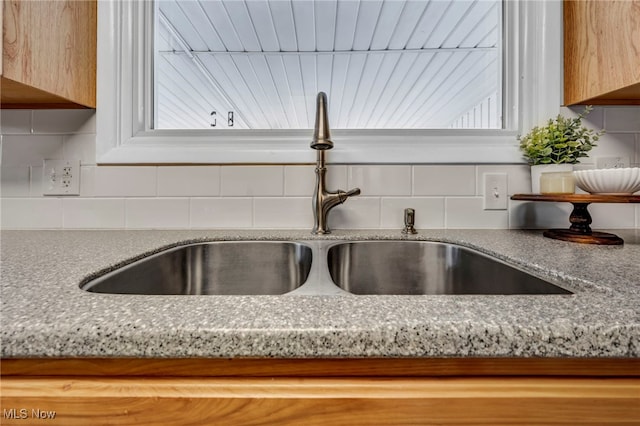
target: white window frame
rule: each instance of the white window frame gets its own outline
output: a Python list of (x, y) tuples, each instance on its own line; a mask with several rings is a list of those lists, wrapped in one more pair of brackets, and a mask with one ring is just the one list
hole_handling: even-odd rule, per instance
[[(315, 161), (315, 152), (309, 147), (311, 130), (159, 130), (150, 128), (153, 104), (151, 95), (152, 61), (152, 5), (150, 1), (130, 0), (98, 0), (97, 140), (96, 155), (97, 164), (220, 164), (249, 163), (272, 164), (311, 163)], [(478, 164), (523, 163), (516, 136), (543, 120), (558, 113), (561, 101), (562, 85), (562, 0), (509, 0), (505, 6), (504, 55), (503, 66), (506, 78), (503, 112), (506, 118), (506, 130), (333, 130), (334, 147), (327, 159), (334, 164), (394, 164), (469, 163)]]

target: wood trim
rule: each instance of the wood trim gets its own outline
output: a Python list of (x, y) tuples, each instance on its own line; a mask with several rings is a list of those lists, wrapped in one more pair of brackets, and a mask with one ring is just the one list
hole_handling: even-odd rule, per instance
[[(28, 377), (6, 377), (2, 383), (3, 424), (40, 424), (42, 420), (33, 418), (33, 411), (54, 413), (55, 417), (46, 424), (82, 425), (91, 424), (130, 425), (142, 424), (183, 425), (190, 424), (259, 425), (313, 425), (355, 424), (359, 425), (442, 424), (582, 424), (632, 424), (640, 418), (640, 385), (638, 379), (575, 378), (571, 379), (543, 378), (430, 378), (408, 379), (344, 378), (260, 378), (256, 379), (236, 378), (225, 379), (205, 378), (147, 378), (143, 379), (58, 377), (54, 378)], [(7, 409), (25, 409), (26, 420), (7, 418)]]
[(534, 358), (457, 358), (387, 359), (94, 359), (4, 359), (0, 364), (1, 376), (129, 376), (166, 377), (288, 377), (296, 376), (313, 377), (432, 377), (455, 376), (579, 376), (640, 377), (640, 359), (556, 359)]

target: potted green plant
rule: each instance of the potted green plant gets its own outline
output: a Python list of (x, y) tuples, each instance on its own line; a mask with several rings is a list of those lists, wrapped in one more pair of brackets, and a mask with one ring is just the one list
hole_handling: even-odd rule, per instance
[(519, 136), (520, 147), (527, 162), (531, 165), (532, 187), (532, 193), (540, 193), (540, 176), (543, 172), (558, 171), (572, 171), (574, 164), (579, 163), (581, 157), (587, 157), (589, 152), (596, 144), (604, 130), (596, 131), (582, 126), (582, 119), (592, 110), (592, 106), (587, 106), (584, 111), (574, 118), (567, 118), (561, 115), (547, 121), (546, 125), (534, 127), (526, 136)]

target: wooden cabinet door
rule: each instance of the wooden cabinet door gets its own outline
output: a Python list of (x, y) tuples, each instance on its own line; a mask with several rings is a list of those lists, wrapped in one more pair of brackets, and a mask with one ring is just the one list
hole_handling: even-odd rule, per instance
[(2, 43), (2, 108), (50, 108), (54, 107), (75, 108), (89, 107), (96, 108), (96, 50), (97, 4), (95, 0), (74, 1), (70, 0), (42, 1), (20, 0), (3, 0), (2, 5), (3, 38)]
[(564, 101), (565, 105), (582, 104), (596, 104), (640, 105), (640, 0), (564, 0)]

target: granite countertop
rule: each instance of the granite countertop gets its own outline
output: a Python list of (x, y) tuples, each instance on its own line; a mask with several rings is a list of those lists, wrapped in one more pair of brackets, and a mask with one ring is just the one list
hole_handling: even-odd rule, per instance
[[(96, 294), (81, 290), (78, 284), (98, 271), (108, 269), (140, 255), (182, 242), (251, 239), (302, 240), (315, 239), (306, 231), (2, 231), (1, 236), (1, 354), (3, 358), (46, 357), (120, 357), (165, 358), (206, 357), (496, 357), (640, 357), (640, 230), (613, 231), (625, 239), (625, 246), (593, 246), (546, 239), (537, 231), (489, 230), (423, 230), (407, 239), (446, 241), (472, 247), (552, 279), (575, 294), (571, 295), (439, 296), (158, 296)], [(398, 230), (373, 230), (369, 231), (335, 231), (329, 238), (339, 240), (364, 239), (402, 239)]]

